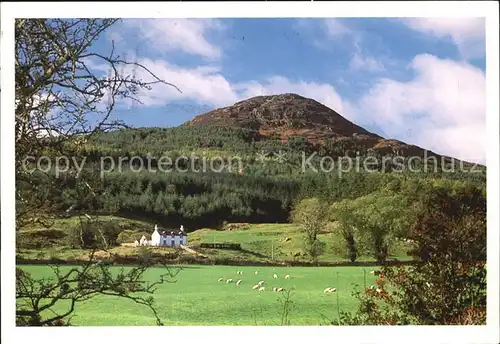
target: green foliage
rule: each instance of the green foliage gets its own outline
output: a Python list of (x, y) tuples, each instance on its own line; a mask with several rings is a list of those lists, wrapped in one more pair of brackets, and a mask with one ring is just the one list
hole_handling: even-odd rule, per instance
[(291, 218), (293, 222), (299, 225), (303, 234), (304, 242), (304, 251), (314, 260), (316, 260), (318, 256), (322, 254), (325, 246), (324, 243), (320, 242), (317, 235), (327, 226), (327, 217), (320, 200), (316, 198), (312, 198), (310, 199), (305, 199), (299, 202), (293, 210), (291, 214)]
[(132, 230), (123, 230), (117, 235), (117, 239), (116, 240), (117, 244), (132, 243), (134, 243), (135, 240), (139, 241), (143, 235), (144, 236), (149, 237), (151, 234), (151, 232)]
[(59, 229), (49, 228), (51, 229), (42, 229), (23, 231), (16, 231), (16, 246), (19, 248), (45, 248), (50, 247), (55, 245), (59, 245), (63, 244), (66, 236), (65, 232)]
[(348, 255), (353, 262), (357, 253), (366, 249), (380, 263), (384, 262), (388, 257), (390, 243), (401, 237), (406, 237), (408, 229), (414, 218), (413, 209), (410, 205), (409, 201), (405, 196), (400, 194), (396, 195), (386, 191), (380, 191), (352, 200), (344, 200), (333, 204), (331, 208), (331, 220), (339, 222), (338, 223), (345, 241)]
[(377, 283), (380, 293), (369, 289), (358, 295), (361, 305), (356, 315), (343, 318), (345, 324), (385, 324), (408, 323), (430, 325), (476, 325), (485, 324), (486, 317), (486, 200), (480, 190), (469, 185), (457, 186), (451, 189), (438, 184), (431, 186), (432, 191), (421, 199), (422, 207), (412, 228), (410, 238), (416, 243), (412, 253), (420, 261), (408, 267), (392, 268), (384, 267)]
[(68, 240), (68, 245), (72, 248), (88, 248), (92, 247), (96, 243), (95, 232), (88, 223), (80, 223), (79, 225), (74, 227), (69, 230), (67, 238)]
[(106, 248), (118, 245), (119, 243), (117, 239), (121, 230), (115, 221), (101, 221), (93, 219), (82, 219), (77, 226), (71, 227), (67, 237), (69, 246), (73, 248)]
[[(378, 192), (406, 195), (410, 199), (423, 192), (431, 183), (440, 183), (449, 189), (465, 182), (485, 189), (485, 184), (478, 174), (423, 174), (353, 172), (340, 174), (336, 171), (326, 172), (301, 171), (301, 156), (293, 157), (293, 151), (287, 152), (287, 162), (282, 164), (270, 159), (264, 164), (254, 160), (253, 148), (246, 153), (242, 151), (237, 154), (243, 157), (244, 173), (224, 171), (220, 173), (208, 171), (198, 173), (194, 171), (180, 172), (175, 170), (168, 172), (154, 171), (155, 165), (151, 163), (153, 171), (134, 172), (127, 163), (111, 172), (104, 173), (104, 178), (98, 177), (100, 165), (91, 161), (109, 153), (118, 162), (119, 157), (135, 156), (128, 149), (131, 144), (124, 144), (121, 152), (98, 150), (95, 157), (87, 158), (87, 167), (82, 173), (87, 180), (91, 178), (96, 186), (93, 193), (75, 175), (63, 174), (56, 180), (38, 180), (40, 192), (49, 187), (52, 191), (47, 194), (56, 210), (63, 211), (71, 207), (75, 211), (97, 211), (111, 214), (134, 215), (161, 220), (178, 226), (182, 222), (192, 228), (219, 227), (223, 221), (236, 222), (287, 222), (290, 215), (291, 205), (305, 198), (315, 197), (328, 204), (347, 199), (352, 200)], [(129, 139), (129, 131), (109, 133), (113, 137), (120, 134)], [(234, 155), (229, 148), (218, 153), (228, 157)], [(156, 129), (158, 134), (151, 137), (160, 140), (161, 129)], [(273, 146), (276, 151), (283, 150), (282, 146)], [(191, 161), (183, 161), (190, 167)], [(201, 166), (194, 164), (195, 171)], [(172, 151), (165, 150), (168, 157)], [(209, 149), (206, 156), (211, 154)]]

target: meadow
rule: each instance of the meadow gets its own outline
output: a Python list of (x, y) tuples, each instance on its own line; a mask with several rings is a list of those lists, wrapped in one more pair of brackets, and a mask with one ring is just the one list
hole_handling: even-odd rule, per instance
[[(286, 223), (261, 223), (259, 224), (231, 224), (237, 227), (231, 230), (227, 228), (222, 229), (208, 228), (199, 229), (188, 233), (188, 246), (205, 255), (213, 261), (222, 260), (237, 262), (258, 263), (273, 261), (308, 261), (307, 257), (301, 255), (303, 247), (303, 236), (298, 225)], [(66, 219), (56, 219), (51, 229), (43, 229), (38, 227), (28, 228), (17, 233), (17, 254), (18, 258), (37, 260), (56, 258), (64, 260), (78, 259), (88, 254), (88, 250), (68, 247), (66, 237), (70, 230), (78, 225), (78, 217), (74, 216)], [(330, 224), (325, 230), (319, 233), (318, 239), (325, 244), (324, 252), (317, 258), (320, 263), (346, 263), (348, 259), (339, 252), (345, 250), (344, 240), (335, 229), (335, 224)], [(150, 237), (155, 223), (116, 216), (99, 216), (100, 221), (110, 223), (124, 232), (129, 232), (126, 242), (132, 243), (134, 236), (137, 240), (144, 234)], [(412, 259), (406, 253), (410, 247), (403, 241), (392, 240), (390, 244), (391, 250), (388, 260), (408, 261)], [(241, 245), (241, 250), (213, 249), (206, 249), (200, 248), (201, 243), (233, 243)], [(128, 256), (137, 254), (137, 248), (126, 246), (117, 246), (110, 248), (110, 253)], [(171, 254), (186, 255), (178, 250), (163, 247), (154, 251), (159, 254)], [(358, 262), (374, 262), (374, 257), (361, 254), (357, 259)], [(41, 243), (37, 247), (34, 243)]]
[[(165, 325), (280, 325), (283, 311), (282, 301), (285, 294), (272, 291), (273, 287), (281, 287), (291, 291), (291, 308), (288, 318), (290, 325), (325, 325), (338, 320), (338, 311), (355, 311), (358, 304), (352, 293), (356, 284), (361, 288), (374, 284), (376, 277), (368, 273), (376, 267), (296, 267), (208, 266), (191, 265), (172, 268), (179, 270), (172, 283), (160, 285), (154, 294), (159, 316)], [(100, 296), (78, 304), (70, 323), (76, 326), (140, 326), (155, 325), (155, 320), (150, 310), (131, 301), (110, 296)], [(23, 269), (37, 277), (51, 278), (52, 270), (47, 266), (30, 266), (22, 265)], [(163, 268), (152, 268), (146, 272), (146, 279), (153, 280), (163, 273)], [(266, 290), (260, 292), (251, 288), (260, 280), (265, 280)], [(338, 291), (331, 293), (323, 293), (326, 287), (335, 287)], [(64, 311), (64, 304), (60, 304), (54, 310)], [(238, 287), (234, 282), (238, 279), (243, 280)], [(228, 278), (233, 278), (233, 283), (225, 283)], [(237, 270), (244, 271), (242, 276), (237, 274)], [(218, 278), (224, 278), (223, 282), (218, 282)], [(276, 272), (278, 279), (272, 277)], [(122, 269), (117, 266), (111, 269)], [(290, 279), (283, 278), (288, 274)]]

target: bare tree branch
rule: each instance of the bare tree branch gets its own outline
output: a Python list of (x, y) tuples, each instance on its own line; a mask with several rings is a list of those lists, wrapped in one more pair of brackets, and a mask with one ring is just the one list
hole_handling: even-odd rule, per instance
[[(140, 92), (151, 90), (152, 85), (163, 84), (180, 91), (177, 87), (163, 80), (141, 63), (126, 61), (117, 54), (112, 43), (109, 54), (95, 50), (93, 44), (108, 29), (117, 23), (120, 19), (17, 19), (15, 23), (15, 108), (16, 230), (36, 223), (48, 227), (52, 225), (54, 217), (60, 210), (60, 205), (53, 200), (60, 192), (62, 182), (74, 183), (78, 192), (74, 197), (74, 206), (91, 203), (100, 193), (102, 182), (98, 176), (99, 171), (90, 166), (78, 178), (70, 171), (62, 179), (56, 179), (52, 171), (28, 170), (34, 164), (25, 160), (30, 157), (36, 159), (43, 156), (51, 158), (61, 155), (82, 158), (79, 146), (97, 133), (127, 126), (122, 121), (110, 119), (118, 103), (126, 101), (139, 101)], [(107, 251), (109, 244), (103, 232), (97, 226), (101, 239), (99, 245), (91, 250), (88, 261), (81, 266), (64, 271), (57, 266), (52, 267), (53, 277), (49, 279), (36, 278), (19, 268), (16, 272), (16, 312), (18, 324), (40, 326), (60, 324), (72, 315), (78, 303), (100, 294), (130, 299), (136, 303), (150, 308), (158, 324), (161, 324), (152, 298), (144, 298), (140, 293), (153, 294), (157, 285), (168, 282), (175, 274), (167, 268), (156, 282), (149, 284), (144, 278), (144, 273), (152, 264), (148, 262), (127, 272), (112, 274), (108, 266), (97, 260), (95, 255), (97, 248)], [(146, 81), (124, 73), (122, 66), (144, 71)], [(57, 313), (53, 307), (61, 301), (69, 301), (68, 308), (63, 312)]]

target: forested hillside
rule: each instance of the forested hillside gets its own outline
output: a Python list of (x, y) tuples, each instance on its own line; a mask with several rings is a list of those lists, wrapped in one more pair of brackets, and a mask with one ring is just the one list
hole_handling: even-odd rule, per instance
[[(354, 141), (332, 139), (320, 146), (300, 136), (289, 137), (286, 142), (272, 137), (263, 137), (251, 129), (205, 125), (171, 128), (151, 128), (125, 129), (97, 135), (85, 143), (67, 142), (86, 167), (79, 176), (98, 179), (100, 188), (89, 194), (73, 172), (62, 173), (50, 182), (58, 185), (58, 194), (50, 194), (50, 202), (58, 213), (71, 209), (71, 213), (82, 211), (100, 212), (152, 219), (170, 225), (183, 223), (191, 229), (218, 226), (224, 221), (251, 222), (287, 222), (292, 204), (303, 197), (317, 196), (327, 202), (348, 198), (354, 199), (371, 193), (391, 184), (419, 183), (423, 185), (434, 179), (454, 180), (459, 184), (469, 184), (485, 190), (485, 168), (465, 166), (464, 171), (447, 172), (431, 163), (427, 166), (410, 162), (408, 157), (404, 158), (405, 167), (412, 166), (414, 171), (399, 169), (397, 165), (388, 160), (382, 164), (382, 158), (396, 155), (370, 152)], [(370, 165), (370, 171), (365, 171), (363, 165), (357, 170), (336, 164), (345, 154), (362, 159), (370, 154), (380, 163)], [(176, 169), (173, 165), (167, 170), (159, 170), (158, 161), (163, 156), (179, 163)], [(325, 155), (333, 159), (334, 167), (321, 170), (322, 159)], [(310, 158), (304, 171), (304, 157)], [(48, 181), (46, 175), (39, 183)], [(262, 160), (262, 151), (267, 154)]]

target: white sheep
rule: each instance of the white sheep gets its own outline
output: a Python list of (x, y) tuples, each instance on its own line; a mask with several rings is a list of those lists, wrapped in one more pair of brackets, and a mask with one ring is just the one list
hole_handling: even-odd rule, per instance
[(236, 283), (236, 285), (239, 285), (241, 282), (241, 280), (238, 280)]
[(257, 283), (259, 286), (260, 286), (265, 283), (264, 280), (262, 280)]
[(285, 277), (285, 279), (290, 279), (290, 275), (287, 274)]
[(238, 276), (240, 273), (240, 271), (237, 271)]
[(259, 274), (258, 273), (258, 271), (255, 271), (255, 275)]
[(219, 278), (218, 281), (219, 282), (223, 281), (223, 278)]
[(274, 279), (277, 279), (278, 277), (277, 273), (276, 275), (275, 273), (273, 276)]
[(260, 292), (261, 291), (265, 291), (265, 287), (263, 287), (265, 286), (261, 287), (257, 290)]
[(324, 293), (329, 293), (330, 291), (330, 287), (328, 287), (324, 289)]
[(375, 274), (375, 270), (374, 272), (373, 270), (369, 272), (370, 274), (374, 275)]
[(257, 284), (253, 286), (252, 289), (255, 290), (259, 288), (260, 286), (261, 285)]
[(336, 292), (336, 288), (330, 288), (330, 291), (328, 292)]
[(273, 287), (273, 291), (276, 292), (277, 290), (277, 288), (275, 287)]
[(243, 271), (240, 271), (240, 275), (243, 275)]
[(226, 279), (226, 283), (230, 283), (234, 280), (232, 279), (228, 279), (227, 281)]
[(286, 290), (285, 289), (281, 287), (277, 289), (277, 292), (281, 292)]

